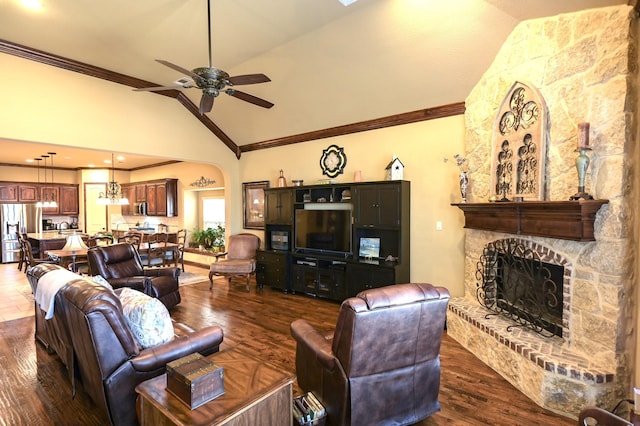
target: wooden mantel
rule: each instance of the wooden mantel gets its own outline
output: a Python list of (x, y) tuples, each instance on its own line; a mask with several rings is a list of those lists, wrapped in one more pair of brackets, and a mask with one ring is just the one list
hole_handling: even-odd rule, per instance
[(465, 217), (465, 228), (508, 233), (519, 235), (527, 235), (581, 241), (594, 241), (594, 223), (596, 214), (602, 205), (609, 202), (606, 200), (579, 200), (577, 201), (534, 201), (512, 202), (468, 203), (451, 204), (463, 210)]

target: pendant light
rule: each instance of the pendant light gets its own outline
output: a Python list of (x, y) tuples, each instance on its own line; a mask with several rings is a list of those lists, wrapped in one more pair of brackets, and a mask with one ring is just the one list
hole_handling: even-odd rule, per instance
[[(49, 153), (51, 159), (50, 163), (51, 167), (51, 183), (53, 186), (54, 182), (54, 176), (53, 161), (53, 157), (57, 154), (54, 152), (48, 152), (48, 155)], [(49, 207), (55, 208), (58, 206), (55, 197), (55, 192), (56, 191), (52, 190), (50, 196), (51, 194), (51, 199), (49, 203)]]
[(42, 160), (41, 156), (33, 159), (37, 162), (37, 177), (36, 198), (36, 207), (38, 208), (42, 208), (43, 204), (41, 198), (40, 177), (40, 163)]
[(129, 200), (121, 195), (121, 186), (115, 179), (114, 155), (112, 152), (112, 156), (111, 165), (112, 165), (111, 178), (107, 185), (107, 189), (106, 193), (100, 193), (98, 198), (97, 203), (101, 205), (129, 205)]
[(42, 155), (42, 157), (44, 161), (44, 185), (42, 193), (43, 193), (43, 200), (42, 207), (46, 208), (50, 208), (50, 203), (48, 198), (47, 177), (47, 158), (49, 158), (49, 155)]

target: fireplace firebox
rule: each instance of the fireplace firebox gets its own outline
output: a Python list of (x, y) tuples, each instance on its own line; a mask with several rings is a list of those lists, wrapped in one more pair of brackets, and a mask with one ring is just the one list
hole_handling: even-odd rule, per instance
[(535, 250), (527, 247), (518, 239), (506, 239), (488, 243), (484, 248), (482, 256), (478, 262), (476, 275), (479, 279), (476, 295), (478, 301), (494, 315), (499, 315), (509, 318), (514, 324), (506, 329), (508, 330), (515, 326), (527, 327), (544, 336), (563, 336), (563, 298), (564, 266), (543, 261)]

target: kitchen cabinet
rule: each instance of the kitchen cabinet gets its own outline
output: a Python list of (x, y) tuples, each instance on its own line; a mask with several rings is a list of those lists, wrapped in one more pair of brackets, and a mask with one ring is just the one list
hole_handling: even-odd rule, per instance
[(38, 194), (38, 186), (35, 184), (22, 183), (18, 185), (18, 202), (25, 203), (33, 203), (37, 202)]
[(0, 202), (18, 202), (18, 185), (11, 183), (0, 183)]
[(122, 196), (128, 199), (129, 203), (128, 205), (121, 205), (121, 215), (133, 215), (133, 205), (136, 201), (136, 189), (135, 185), (131, 184), (121, 184), (121, 192)]
[(164, 179), (156, 181), (149, 181), (145, 183), (146, 187), (147, 216), (161, 216), (172, 217), (178, 215), (177, 200), (177, 179)]
[(60, 210), (59, 209), (59, 187), (52, 185), (48, 185), (40, 187), (40, 192), (41, 196), (40, 198), (43, 203), (55, 201), (57, 205), (54, 207), (42, 207), (42, 215), (58, 215)]
[(59, 200), (58, 204), (59, 214), (64, 215), (79, 215), (79, 202), (78, 185), (59, 185)]
[(134, 190), (132, 198), (130, 200), (131, 203), (135, 202), (136, 203), (146, 202), (147, 200), (147, 191), (146, 184), (142, 183), (143, 184), (135, 184), (134, 186)]

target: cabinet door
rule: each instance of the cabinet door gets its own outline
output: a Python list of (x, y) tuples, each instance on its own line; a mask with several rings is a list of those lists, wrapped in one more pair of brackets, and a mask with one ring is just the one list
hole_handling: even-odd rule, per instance
[(161, 216), (167, 216), (167, 195), (166, 186), (163, 182), (163, 184), (155, 184), (156, 190), (156, 215)]
[(60, 186), (59, 191), (60, 198), (59, 201), (59, 213), (65, 215), (75, 215), (79, 214), (79, 206), (78, 187), (74, 185), (65, 186)]
[(133, 205), (136, 201), (136, 189), (135, 185), (128, 185), (124, 184), (126, 185), (121, 185), (122, 196), (128, 199), (129, 203), (128, 205), (121, 205), (121, 215), (133, 215)]
[(57, 204), (56, 207), (42, 207), (42, 213), (45, 214), (55, 215), (59, 214), (59, 188), (51, 186), (41, 187), (41, 200), (44, 204), (44, 202), (50, 202), (55, 200)]
[(0, 201), (5, 202), (18, 202), (18, 184), (0, 184)]
[(146, 185), (144, 184), (137, 184), (139, 185), (135, 185), (135, 196), (134, 198), (129, 201), (131, 202), (143, 202), (147, 201), (147, 192)]
[(358, 189), (356, 202), (357, 204), (357, 212), (356, 223), (358, 226), (371, 227), (398, 227), (400, 224), (400, 185), (373, 185), (371, 186), (364, 186)]
[(150, 185), (146, 185), (146, 193), (147, 211), (147, 215), (152, 216), (157, 215), (157, 207), (156, 190), (156, 186), (152, 184), (148, 184)]
[(347, 267), (347, 277), (348, 287), (346, 297), (352, 297), (365, 290), (395, 284), (395, 271), (391, 268), (385, 268), (372, 265), (364, 265), (352, 264)]
[(36, 202), (37, 200), (38, 189), (36, 185), (24, 184), (20, 184), (18, 188), (18, 202)]
[(291, 224), (293, 220), (293, 190), (279, 191), (280, 198), (279, 205), (280, 203), (279, 219), (279, 223), (286, 224)]
[(279, 223), (280, 204), (280, 200), (279, 193), (275, 191), (265, 191), (265, 223), (271, 223), (275, 224)]
[(294, 291), (316, 295), (317, 293), (317, 270), (315, 267), (311, 267), (294, 264), (292, 267), (292, 286)]

